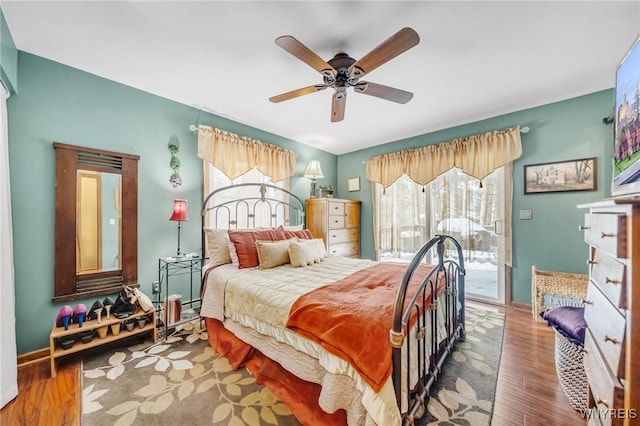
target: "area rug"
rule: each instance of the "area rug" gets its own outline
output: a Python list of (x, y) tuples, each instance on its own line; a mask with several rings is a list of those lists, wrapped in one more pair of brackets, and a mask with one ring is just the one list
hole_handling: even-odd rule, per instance
[(431, 396), (427, 404), (427, 411), (423, 418), (415, 422), (419, 425), (453, 425), (486, 426), (490, 425), (497, 382), (497, 377), (502, 349), (504, 326), (504, 315), (493, 311), (467, 306), (465, 310), (466, 338), (457, 344), (455, 350), (444, 364), (442, 372), (430, 391)]
[[(285, 405), (263, 386), (256, 383), (252, 375), (245, 369), (233, 371), (226, 359), (213, 351), (207, 341), (206, 332), (196, 324), (184, 324), (165, 340), (151, 347), (149, 342), (126, 348), (118, 347), (106, 353), (85, 357), (83, 364), (82, 426), (172, 425), (300, 425)], [(422, 425), (441, 424), (488, 425), (490, 421), (502, 343), (503, 315), (468, 306), (466, 313), (467, 336), (445, 364), (442, 374), (432, 390), (427, 413), (416, 423)]]

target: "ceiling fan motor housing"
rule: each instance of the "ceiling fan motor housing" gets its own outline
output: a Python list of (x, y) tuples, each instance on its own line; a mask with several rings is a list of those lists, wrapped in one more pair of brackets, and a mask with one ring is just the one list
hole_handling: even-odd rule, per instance
[(336, 71), (335, 75), (331, 74), (329, 75), (325, 74), (324, 77), (325, 84), (334, 88), (354, 86), (357, 82), (358, 78), (356, 72), (350, 73), (349, 68), (357, 61), (345, 53), (337, 53), (332, 59), (327, 62)]

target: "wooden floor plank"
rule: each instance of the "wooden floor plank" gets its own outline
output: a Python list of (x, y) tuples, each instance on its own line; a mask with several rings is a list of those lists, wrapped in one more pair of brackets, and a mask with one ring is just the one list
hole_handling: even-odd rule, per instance
[[(486, 305), (486, 307), (506, 314), (503, 348), (497, 384), (492, 426), (585, 425), (586, 421), (570, 405), (560, 386), (555, 371), (554, 350), (555, 338), (552, 330), (544, 324), (533, 321), (530, 312), (524, 310)], [(70, 426), (81, 425), (81, 400), (80, 359), (70, 357), (60, 364), (56, 379), (50, 378), (48, 360), (27, 365), (18, 369), (19, 396), (0, 411), (0, 425), (22, 426), (43, 425), (61, 425)]]

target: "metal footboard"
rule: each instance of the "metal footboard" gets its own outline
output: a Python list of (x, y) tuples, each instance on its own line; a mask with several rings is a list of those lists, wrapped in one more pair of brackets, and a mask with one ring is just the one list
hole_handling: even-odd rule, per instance
[[(464, 277), (465, 273), (463, 255), (460, 244), (453, 238), (447, 235), (438, 235), (425, 244), (417, 253), (411, 262), (402, 280), (396, 299), (394, 312), (393, 327), (390, 332), (393, 362), (393, 381), (397, 403), (403, 418), (403, 425), (414, 425), (414, 419), (422, 417), (425, 411), (430, 389), (440, 374), (443, 364), (456, 342), (464, 337)], [(433, 268), (422, 280), (414, 296), (407, 301), (407, 292), (410, 282), (419, 266), (432, 250), (436, 250), (437, 262)], [(438, 342), (438, 313), (443, 313), (446, 338)], [(457, 260), (445, 259), (446, 248), (454, 250), (457, 254)], [(438, 280), (444, 280), (445, 288), (441, 295), (437, 294)], [(415, 314), (415, 322), (409, 320)]]

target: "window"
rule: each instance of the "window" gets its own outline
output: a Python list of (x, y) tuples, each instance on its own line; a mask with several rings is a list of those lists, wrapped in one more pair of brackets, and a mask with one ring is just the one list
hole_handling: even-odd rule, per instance
[[(256, 199), (257, 203), (240, 203), (233, 206), (231, 210), (217, 209), (216, 217), (212, 217), (213, 212), (209, 212), (210, 216), (207, 219), (207, 226), (222, 229), (241, 229), (265, 227), (270, 228), (282, 223), (288, 223), (289, 211), (280, 202), (288, 203), (288, 193), (267, 188), (266, 198), (273, 202), (259, 202), (260, 194), (254, 186), (240, 187), (217, 194), (209, 201), (208, 206), (219, 205), (225, 202), (243, 199)], [(263, 183), (273, 185), (288, 191), (289, 178), (273, 183), (270, 178), (254, 168), (242, 175), (232, 180), (210, 163), (204, 162), (205, 174), (204, 196), (206, 197), (213, 190), (232, 185), (247, 183)]]
[[(375, 193), (376, 233), (376, 247), (379, 261), (410, 261), (424, 244), (437, 234), (447, 234), (456, 239), (462, 247), (466, 271), (466, 293), (475, 297), (488, 300), (501, 300), (503, 293), (501, 273), (504, 254), (504, 223), (501, 218), (504, 211), (504, 198), (507, 193), (501, 185), (504, 173), (503, 168), (498, 169), (480, 182), (454, 167), (424, 186), (416, 184), (405, 174), (383, 192), (381, 185), (377, 184)], [(455, 257), (456, 252), (452, 250), (445, 255)], [(426, 259), (430, 262), (436, 259)]]

